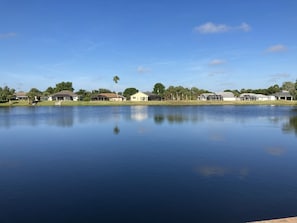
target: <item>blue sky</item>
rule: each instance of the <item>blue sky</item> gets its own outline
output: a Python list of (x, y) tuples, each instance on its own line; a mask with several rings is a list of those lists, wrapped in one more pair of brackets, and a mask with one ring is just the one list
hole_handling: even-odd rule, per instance
[(196, 87), (213, 91), (220, 91), (225, 89), (264, 88), (287, 81), (296, 82), (297, 76), (297, 1), (291, 0), (183, 0), (152, 0), (148, 1), (130, 0), (17, 0), (0, 0), (0, 86), (7, 85), (18, 90), (27, 91), (34, 87), (43, 90), (62, 81), (71, 81), (75, 90), (83, 89), (90, 90), (101, 88), (114, 89), (113, 76), (118, 75), (120, 80), (116, 87), (119, 92), (129, 87), (134, 87), (142, 91), (150, 91), (157, 82), (163, 83), (166, 87), (172, 86)]

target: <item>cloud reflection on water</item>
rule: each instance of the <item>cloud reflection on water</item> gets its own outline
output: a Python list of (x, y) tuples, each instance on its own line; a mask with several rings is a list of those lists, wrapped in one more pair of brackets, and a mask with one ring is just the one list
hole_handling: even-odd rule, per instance
[(249, 169), (247, 167), (243, 167), (239, 169), (229, 168), (223, 166), (213, 165), (203, 165), (205, 166), (201, 166), (194, 168), (194, 172), (198, 173), (198, 175), (205, 177), (224, 177), (228, 175), (229, 176), (233, 175), (239, 177), (239, 179), (242, 179), (248, 176), (250, 173)]
[(285, 150), (284, 148), (280, 147), (269, 147), (264, 150), (270, 155), (275, 156), (280, 156), (284, 154)]
[(209, 139), (212, 141), (216, 141), (220, 142), (225, 140), (225, 136), (224, 138), (223, 134), (219, 133), (210, 133)]
[(221, 166), (203, 166), (196, 168), (196, 172), (200, 175), (205, 177), (216, 176), (224, 176), (230, 171), (226, 168)]

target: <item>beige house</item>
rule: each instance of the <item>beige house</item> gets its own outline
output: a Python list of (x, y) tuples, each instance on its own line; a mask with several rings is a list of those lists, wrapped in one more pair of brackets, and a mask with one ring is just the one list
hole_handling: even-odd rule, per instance
[(26, 92), (16, 92), (15, 95), (16, 100), (28, 100), (28, 97)]
[(149, 97), (148, 95), (144, 93), (139, 91), (140, 92), (138, 92), (135, 94), (131, 95), (130, 100), (133, 101), (148, 101), (148, 97)]

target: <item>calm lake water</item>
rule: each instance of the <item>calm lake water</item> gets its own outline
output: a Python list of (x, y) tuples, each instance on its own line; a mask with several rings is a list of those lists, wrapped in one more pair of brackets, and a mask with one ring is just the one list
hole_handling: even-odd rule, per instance
[(77, 222), (135, 222), (139, 223), (176, 222), (191, 223), (198, 222), (233, 223), (264, 219), (297, 216), (297, 108), (282, 106), (186, 106), (179, 107), (153, 106), (101, 107), (24, 107), (0, 108), (0, 223), (36, 222), (40, 223)]

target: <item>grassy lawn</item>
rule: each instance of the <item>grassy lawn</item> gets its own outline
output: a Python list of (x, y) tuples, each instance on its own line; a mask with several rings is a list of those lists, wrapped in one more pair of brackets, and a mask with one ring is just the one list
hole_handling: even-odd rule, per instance
[[(199, 106), (200, 105), (274, 105), (293, 106), (297, 106), (297, 101), (236, 101), (232, 102), (220, 101), (198, 101), (191, 100), (187, 101), (155, 101), (137, 102), (125, 101), (121, 102), (103, 101), (63, 101), (60, 106), (123, 106), (140, 105), (144, 105), (151, 106), (149, 105), (170, 106), (180, 106), (195, 105)], [(12, 101), (14, 102), (0, 103), (0, 107), (17, 106), (32, 106), (26, 101)], [(51, 101), (42, 101), (35, 106), (55, 106), (55, 102)]]

